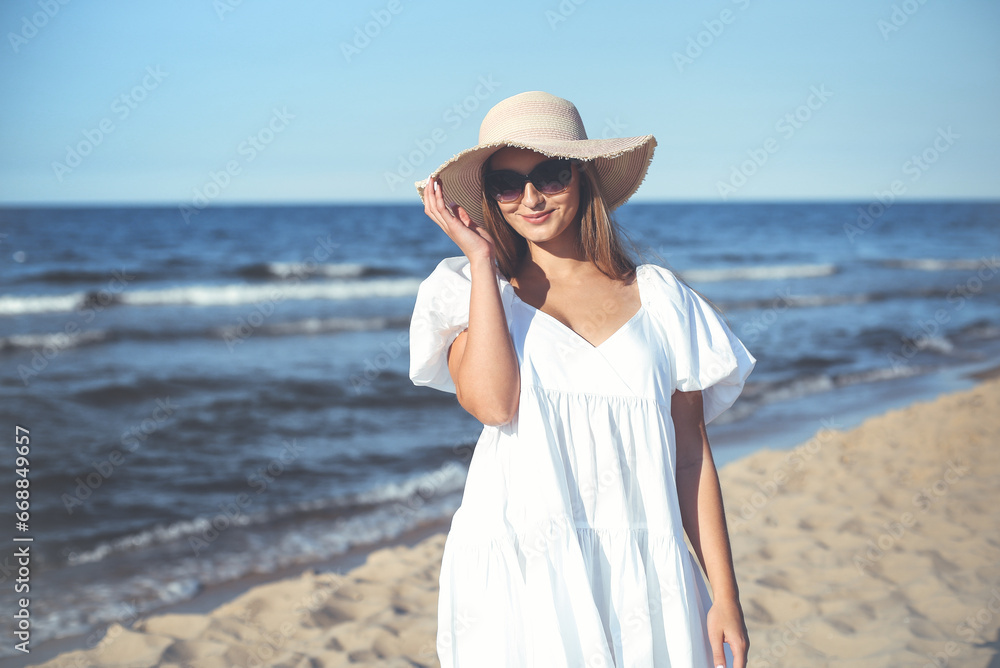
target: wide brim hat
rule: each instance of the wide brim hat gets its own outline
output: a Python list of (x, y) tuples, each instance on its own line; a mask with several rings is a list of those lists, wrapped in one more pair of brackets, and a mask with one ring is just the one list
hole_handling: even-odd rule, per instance
[(422, 200), (424, 189), (432, 178), (440, 178), (446, 202), (454, 202), (466, 210), (473, 221), (482, 226), (482, 194), (481, 167), (490, 155), (501, 148), (511, 146), (533, 150), (549, 157), (573, 158), (592, 163), (598, 174), (604, 198), (609, 210), (613, 210), (625, 202), (634, 194), (645, 178), (656, 144), (653, 135), (618, 138), (588, 139), (581, 117), (576, 107), (569, 101), (541, 91), (529, 91), (504, 99), (489, 110), (481, 124), (478, 144), (457, 154), (437, 168), (431, 175), (415, 184)]

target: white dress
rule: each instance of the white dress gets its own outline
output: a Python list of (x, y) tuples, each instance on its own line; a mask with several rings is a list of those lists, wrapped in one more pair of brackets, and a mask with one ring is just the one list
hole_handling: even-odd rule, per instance
[[(484, 427), (472, 457), (462, 500), (447, 537), (441, 566), (436, 647), (442, 668), (712, 668), (712, 657), (705, 624), (711, 599), (697, 562), (686, 546), (675, 481), (675, 437), (669, 402), (674, 391), (702, 390), (706, 424), (734, 403), (757, 361), (704, 299), (659, 265), (643, 264), (636, 270), (642, 306), (627, 323), (596, 347), (552, 316), (522, 301), (499, 272), (495, 272), (509, 329), (521, 369), (518, 413), (505, 425)], [(410, 328), (410, 377), (413, 383), (455, 393), (447, 365), (447, 348), (468, 324), (471, 276), (466, 256), (444, 258), (419, 287)]]

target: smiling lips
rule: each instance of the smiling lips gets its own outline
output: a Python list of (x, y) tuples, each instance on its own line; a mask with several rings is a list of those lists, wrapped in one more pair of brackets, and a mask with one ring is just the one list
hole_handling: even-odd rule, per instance
[(522, 217), (529, 222), (534, 223), (539, 223), (544, 222), (552, 212), (551, 210), (542, 214), (528, 215), (522, 214)]

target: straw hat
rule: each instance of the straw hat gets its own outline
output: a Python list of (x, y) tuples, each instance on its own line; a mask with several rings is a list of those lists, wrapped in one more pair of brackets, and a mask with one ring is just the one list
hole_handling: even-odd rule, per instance
[(483, 224), (481, 206), (482, 188), (480, 167), (496, 150), (508, 146), (530, 149), (551, 157), (575, 158), (593, 163), (603, 187), (605, 200), (610, 210), (614, 210), (631, 197), (644, 179), (656, 145), (653, 135), (623, 138), (589, 139), (577, 108), (569, 101), (541, 91), (531, 91), (512, 96), (497, 103), (486, 115), (481, 125), (478, 144), (457, 154), (439, 167), (427, 178), (415, 183), (422, 200), (424, 189), (431, 178), (440, 177), (445, 197), (464, 208), (477, 224)]

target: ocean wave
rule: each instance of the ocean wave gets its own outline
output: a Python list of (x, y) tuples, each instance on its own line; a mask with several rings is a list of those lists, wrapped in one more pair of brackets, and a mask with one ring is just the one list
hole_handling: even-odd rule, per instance
[[(65, 350), (84, 346), (115, 343), (124, 341), (169, 342), (191, 339), (230, 339), (241, 336), (240, 326), (226, 326), (195, 330), (148, 330), (144, 329), (90, 330), (74, 334), (60, 333), (34, 333), (0, 337), (0, 353), (15, 353), (26, 350), (42, 350), (46, 349)], [(390, 329), (406, 329), (410, 317), (380, 317), (354, 317), (310, 318), (262, 325), (254, 330), (254, 335), (273, 337), (334, 334), (342, 332), (375, 331)]]
[[(83, 283), (94, 284), (107, 283), (109, 279), (115, 275), (112, 271), (102, 271), (82, 269), (54, 269), (32, 273), (25, 273), (14, 279), (13, 282), (20, 283), (46, 283), (60, 285)], [(161, 277), (161, 274), (131, 269), (123, 272), (128, 275), (130, 280), (151, 280)]]
[[(861, 304), (882, 302), (898, 299), (929, 299), (933, 298), (964, 299), (965, 293), (960, 285), (951, 287), (935, 287), (875, 292), (847, 294), (793, 294), (786, 292), (776, 292), (772, 297), (737, 300), (717, 300), (718, 304), (726, 310), (749, 310), (790, 307), (795, 308), (821, 307), (848, 304)], [(984, 286), (977, 294), (991, 294), (1000, 292), (1000, 286)]]
[(882, 266), (897, 269), (912, 269), (924, 271), (975, 270), (985, 267), (987, 268), (996, 267), (998, 263), (994, 255), (994, 258), (964, 259), (939, 259), (931, 258), (901, 259), (884, 259), (877, 262)]
[(684, 280), (692, 282), (712, 282), (742, 280), (778, 280), (790, 278), (817, 277), (828, 276), (838, 272), (838, 267), (834, 264), (796, 264), (792, 265), (760, 265), (740, 267), (707, 268), (678, 271)]
[(947, 355), (955, 353), (956, 349), (954, 343), (946, 336), (919, 336), (915, 337), (908, 335), (901, 339), (906, 344), (911, 345), (918, 350), (925, 350)]
[(934, 371), (935, 367), (923, 366), (914, 364), (900, 365), (865, 369), (854, 372), (847, 372), (836, 375), (834, 379), (836, 385), (840, 387), (858, 384), (892, 380), (925, 374)]
[[(226, 273), (252, 279), (287, 279), (295, 277), (302, 279), (345, 279), (395, 275), (400, 272), (394, 269), (352, 262), (338, 263), (270, 262), (249, 263)], [(112, 274), (108, 270), (81, 269), (54, 269), (25, 273), (14, 279), (15, 283), (44, 283), (56, 285), (89, 284), (97, 284), (106, 283)], [(168, 270), (156, 271), (131, 269), (126, 272), (130, 279), (144, 281), (169, 279), (171, 275)]]
[(122, 304), (142, 306), (177, 305), (202, 306), (233, 305), (252, 303), (274, 303), (286, 300), (342, 300), (375, 297), (397, 297), (415, 294), (421, 280), (416, 278), (400, 279), (379, 279), (367, 281), (350, 281), (286, 285), (282, 284), (199, 286), (182, 287), (156, 290), (135, 290), (122, 295)]
[(370, 489), (355, 496), (352, 502), (358, 504), (381, 504), (399, 501), (418, 495), (423, 497), (460, 491), (464, 488), (467, 472), (463, 467), (455, 462), (448, 462), (436, 470), (410, 477), (401, 481), (388, 483)]
[(864, 383), (871, 383), (894, 380), (932, 372), (936, 367), (906, 363), (908, 364), (871, 368), (838, 373), (818, 372), (803, 372), (801, 368), (795, 376), (787, 379), (766, 381), (748, 382), (737, 403), (719, 417), (720, 424), (746, 419), (765, 405), (798, 399), (809, 396), (822, 394), (839, 388)]
[(181, 541), (209, 534), (225, 523), (240, 527), (268, 525), (292, 525), (316, 516), (341, 518), (340, 524), (357, 517), (386, 512), (399, 514), (400, 507), (415, 507), (432, 498), (441, 498), (461, 492), (465, 484), (467, 469), (456, 461), (449, 461), (438, 468), (413, 475), (398, 481), (386, 482), (365, 490), (336, 497), (296, 503), (254, 513), (247, 513), (233, 504), (227, 509), (223, 503), (213, 514), (176, 521), (167, 525), (159, 525), (126, 535), (100, 541), (86, 549), (69, 553), (67, 563), (71, 566), (101, 561), (113, 555)]
[(132, 290), (111, 294), (105, 291), (95, 292), (81, 292), (60, 295), (0, 296), (0, 316), (12, 316), (48, 312), (62, 312), (117, 305), (148, 306), (180, 305), (187, 306), (219, 306), (255, 303), (272, 303), (288, 300), (342, 300), (368, 298), (388, 298), (415, 295), (422, 278), (386, 278), (367, 280), (349, 280), (333, 282), (284, 284), (279, 283), (213, 285), (199, 285), (160, 289)]
[(827, 373), (823, 372), (797, 375), (791, 379), (756, 383), (748, 394), (748, 399), (756, 405), (785, 401), (828, 392), (838, 388), (864, 383), (893, 380), (931, 372), (934, 368), (913, 364), (869, 368), (856, 371), (837, 373)]
[(64, 295), (4, 296), (0, 296), (0, 316), (12, 316), (36, 313), (51, 312), (66, 312), (76, 310), (84, 303), (87, 293), (80, 292)]
[(748, 310), (819, 307), (846, 304), (860, 304), (891, 298), (884, 294), (878, 293), (815, 295), (793, 295), (788, 293), (780, 294), (771, 297), (739, 300), (719, 301), (719, 305), (726, 310)]
[[(255, 334), (274, 337), (287, 336), (326, 334), (353, 331), (370, 331), (405, 327), (408, 323), (410, 318), (372, 317), (336, 317), (334, 318), (311, 318), (283, 323), (265, 324), (255, 329)], [(211, 330), (215, 336), (226, 339), (239, 335), (239, 327), (223, 327)]]
[(28, 334), (0, 337), (0, 352), (6, 352), (29, 349), (44, 349), (49, 348), (60, 350), (73, 348), (84, 345), (90, 345), (105, 342), (109, 337), (108, 332), (101, 330), (92, 330), (73, 334), (61, 333)]
[(1000, 338), (1000, 326), (987, 320), (981, 319), (964, 326), (958, 333), (958, 336), (971, 340), (979, 341)]
[(239, 268), (234, 272), (238, 275), (249, 278), (271, 279), (306, 278), (327, 278), (344, 279), (391, 275), (397, 272), (390, 269), (375, 267), (361, 263), (343, 263), (311, 264), (296, 262), (266, 262), (250, 264)]

